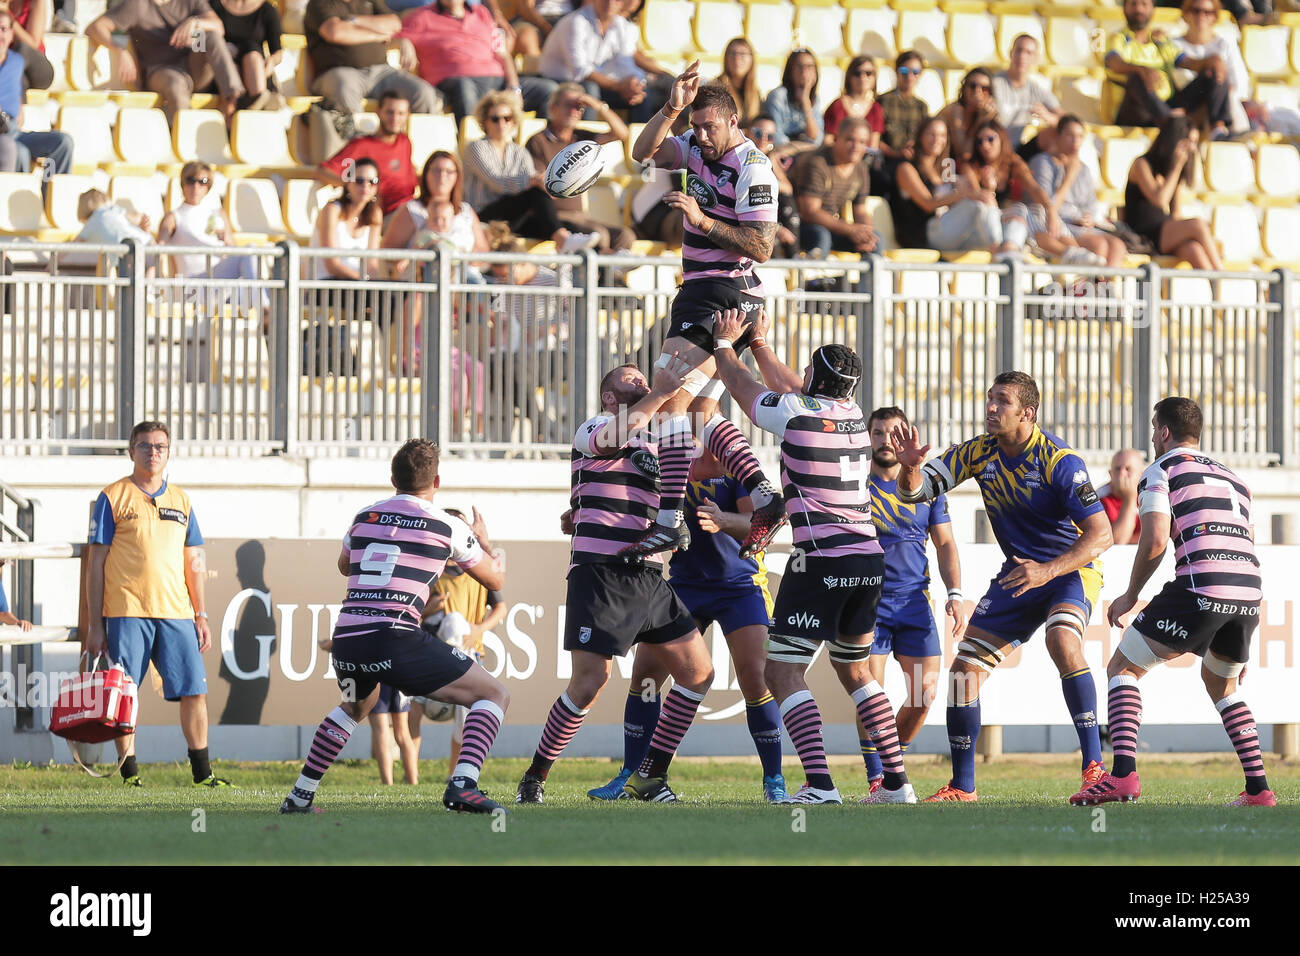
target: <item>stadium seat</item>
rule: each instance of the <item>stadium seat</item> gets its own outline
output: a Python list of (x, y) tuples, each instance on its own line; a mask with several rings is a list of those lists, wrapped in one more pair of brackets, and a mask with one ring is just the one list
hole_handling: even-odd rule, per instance
[[(698, 0), (693, 24), (693, 32), (696, 49), (721, 55), (727, 42), (736, 37), (744, 37), (744, 26), (745, 6), (737, 0)], [(712, 77), (719, 74), (711, 71), (704, 75)]]
[(172, 137), (165, 114), (159, 109), (124, 108), (119, 110), (114, 130), (114, 144), (119, 157), (126, 163), (157, 166), (176, 163), (176, 155), (173, 150)]
[[(746, 4), (745, 34), (760, 57), (785, 59), (794, 46), (794, 6), (786, 0), (753, 0)], [(772, 88), (760, 85), (766, 91)], [(722, 45), (726, 43), (726, 39), (721, 40)]]
[(899, 245), (895, 233), (892, 212), (887, 200), (883, 197), (871, 196), (867, 200), (867, 209), (882, 249), (897, 249)]
[(1300, 197), (1300, 153), (1290, 144), (1263, 143), (1258, 148), (1255, 161), (1256, 183), (1260, 192), (1271, 199)]
[(447, 114), (411, 114), (407, 131), (412, 143), (412, 161), (417, 171), (421, 170), (429, 155), (438, 150), (445, 150), (454, 154), (458, 153), (457, 134), (454, 116)]
[(917, 97), (926, 103), (931, 115), (936, 114), (942, 110), (947, 103), (942, 76), (938, 70), (926, 68), (922, 73), (914, 92)]
[(847, 11), (846, 28), (847, 47), (851, 53), (871, 55), (879, 60), (892, 63), (896, 55), (895, 40), (897, 29), (897, 13), (886, 5), (884, 0), (844, 0), (843, 5)]
[(273, 182), (266, 179), (250, 178), (231, 180), (226, 209), (233, 230), (237, 233), (280, 238), (288, 234), (281, 209), (280, 197)]
[(1300, 29), (1294, 23), (1292, 27), (1289, 48), (1289, 55), (1292, 73), (1300, 73)]
[(519, 143), (525, 144), (536, 134), (546, 128), (547, 124), (547, 119), (541, 116), (525, 117), (520, 124), (519, 135)]
[(617, 182), (602, 180), (582, 195), (585, 214), (600, 222), (614, 224), (622, 223), (622, 200), (623, 188)]
[(961, 95), (961, 87), (967, 71), (959, 69), (950, 69), (943, 71), (943, 84), (945, 99), (948, 103), (956, 102)]
[(47, 32), (44, 41), (45, 48), (44, 53), (54, 69), (54, 78), (49, 90), (52, 93), (62, 92), (71, 88), (69, 82), (67, 64), (73, 42), (77, 37), (71, 34), (56, 34)]
[(78, 205), (81, 194), (97, 186), (95, 176), (68, 174), (51, 176), (45, 199), (45, 210), (47, 219), (55, 229), (75, 236), (83, 226), (78, 217)]
[(283, 219), (290, 235), (300, 241), (310, 241), (314, 231), (315, 222), (319, 212), (330, 200), (335, 190), (308, 179), (288, 179), (285, 184), (282, 205)]
[(57, 129), (74, 136), (74, 149), (73, 166), (79, 171), (87, 172), (101, 164), (116, 163), (119, 157), (113, 147), (113, 134), (109, 112), (101, 107), (64, 106), (60, 108)]
[(1024, 33), (1036, 38), (1042, 61), (1047, 62), (1045, 38), (1041, 19), (1034, 13), (1032, 5), (996, 4), (993, 12), (998, 12), (996, 37), (999, 60), (1004, 63), (1009, 61), (1012, 44), (1016, 36)]
[(1265, 250), (1271, 258), (1293, 264), (1300, 264), (1300, 209), (1293, 206), (1268, 206), (1264, 212), (1261, 238)]
[(172, 133), (174, 153), (185, 162), (197, 160), (214, 165), (225, 165), (234, 161), (230, 151), (227, 130), (222, 113), (218, 110), (203, 110), (183, 109), (178, 112)]
[(0, 233), (33, 237), (46, 228), (40, 175), (29, 173), (0, 173), (0, 229)]
[(113, 63), (114, 58), (105, 47), (95, 47), (93, 53), (88, 38), (81, 36), (74, 36), (68, 51), (67, 68), (67, 76), (69, 87), (76, 90), (91, 90), (111, 87), (116, 78)]
[(646, 0), (640, 15), (643, 39), (646, 47), (657, 57), (670, 58), (675, 55), (691, 54), (696, 50), (692, 32), (688, 27), (695, 13), (695, 0)]
[(1285, 76), (1290, 68), (1288, 46), (1290, 39), (1290, 28), (1281, 25), (1265, 26), (1250, 25), (1242, 28), (1242, 54), (1246, 67), (1254, 78), (1263, 77)]
[(826, 60), (841, 58), (851, 51), (846, 50), (844, 31), (846, 13), (836, 0), (797, 0), (796, 5), (793, 37), (795, 45), (812, 49), (822, 60), (823, 71), (831, 65)]
[(844, 87), (845, 71), (838, 61), (830, 60), (822, 60), (819, 69), (819, 96), (823, 103), (828, 103), (840, 93)]
[(1204, 165), (1204, 173), (1207, 186), (1216, 193), (1230, 195), (1244, 195), (1253, 191), (1255, 184), (1255, 165), (1249, 149), (1244, 143), (1232, 142), (1211, 142), (1207, 148)]
[(960, 63), (950, 64), (947, 43), (945, 39), (948, 15), (940, 10), (936, 10), (930, 0), (892, 0), (898, 17), (895, 39), (898, 52), (911, 49), (917, 50), (924, 58), (928, 67), (937, 64), (958, 66), (965, 65)]
[(114, 176), (110, 182), (109, 195), (113, 201), (132, 211), (142, 213), (150, 218), (149, 232), (156, 232), (164, 215), (163, 188), (156, 177)]
[(1045, 61), (1055, 66), (1093, 68), (1099, 65), (1098, 57), (1094, 50), (1093, 30), (1097, 28), (1091, 21), (1083, 18), (1052, 17), (1047, 20), (1045, 39)]
[(1248, 263), (1263, 256), (1263, 251), (1260, 241), (1260, 225), (1254, 207), (1242, 203), (1218, 205), (1214, 207), (1211, 223), (1212, 234), (1222, 245), (1224, 262), (1237, 264)]
[(1149, 146), (1149, 142), (1143, 138), (1116, 137), (1104, 140), (1101, 158), (1101, 171), (1104, 182), (1113, 189), (1124, 190), (1133, 161), (1145, 153)]
[(468, 144), (483, 138), (485, 134), (478, 122), (472, 114), (462, 118), (459, 129), (459, 141), (462, 152)]
[(969, 10), (948, 3), (949, 12), (946, 30), (947, 60), (966, 67), (981, 65), (995, 65), (1000, 59), (994, 29), (994, 22), (987, 12), (983, 3), (972, 3)]
[(1283, 82), (1261, 82), (1256, 83), (1254, 100), (1270, 108), (1281, 107), (1300, 112), (1300, 88)]
[(298, 166), (289, 153), (284, 119), (276, 112), (241, 110), (235, 114), (231, 130), (231, 150), (237, 162), (262, 167), (292, 168)]
[(299, 60), (305, 58), (306, 37), (301, 35), (285, 33), (281, 35), (282, 57), (280, 63), (275, 67), (274, 74), (279, 90), (285, 97), (307, 95), (309, 91), (299, 86)]
[(1100, 101), (1103, 79), (1090, 75), (1059, 77), (1055, 85), (1055, 92), (1063, 110), (1078, 116), (1087, 124), (1102, 124)]

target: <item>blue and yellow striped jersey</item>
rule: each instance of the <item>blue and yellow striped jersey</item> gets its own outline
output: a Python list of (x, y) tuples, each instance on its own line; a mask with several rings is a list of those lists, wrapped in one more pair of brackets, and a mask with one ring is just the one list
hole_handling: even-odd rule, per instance
[(917, 594), (927, 591), (930, 582), (927, 542), (931, 527), (951, 522), (945, 495), (940, 494), (933, 500), (914, 503), (900, 501), (897, 495), (897, 480), (887, 480), (872, 474), (872, 515), (886, 560), (881, 602), (885, 604), (905, 603)]
[(723, 512), (738, 512), (738, 500), (749, 495), (740, 483), (730, 476), (689, 481), (686, 493), (686, 518), (691, 537), (691, 545), (687, 550), (674, 553), (669, 565), (669, 583), (684, 583), (688, 585), (717, 584), (754, 584), (766, 590), (767, 575), (761, 553), (756, 559), (740, 559), (739, 554), (740, 542), (724, 532), (712, 534), (701, 529), (695, 513), (701, 503), (713, 500)]

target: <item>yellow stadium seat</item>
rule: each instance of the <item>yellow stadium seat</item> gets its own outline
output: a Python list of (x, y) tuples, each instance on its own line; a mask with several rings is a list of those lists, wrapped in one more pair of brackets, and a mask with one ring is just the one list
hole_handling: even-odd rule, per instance
[(45, 199), (45, 210), (47, 219), (55, 229), (76, 235), (83, 226), (77, 215), (79, 198), (85, 191), (97, 187), (94, 176), (67, 174), (51, 176)]
[(886, 199), (878, 196), (869, 196), (866, 205), (874, 229), (878, 237), (881, 249), (898, 249), (898, 243), (895, 233), (891, 210)]
[[(70, 89), (69, 76), (67, 65), (74, 41), (80, 37), (70, 34), (55, 34), (46, 32), (44, 54), (54, 68), (54, 79), (49, 89), (51, 93), (60, 92)], [(84, 36), (79, 38), (85, 40)]]
[(943, 109), (947, 102), (944, 89), (942, 76), (937, 69), (925, 69), (922, 73), (914, 92), (917, 97), (926, 103), (931, 115), (938, 113)]
[(536, 134), (546, 128), (547, 124), (547, 119), (539, 116), (524, 118), (520, 124), (519, 135), (519, 140), (521, 144), (525, 144)]
[(886, 5), (883, 0), (844, 0), (843, 5), (847, 11), (846, 30), (847, 48), (855, 55), (859, 53), (870, 55), (880, 60), (892, 63), (896, 55), (895, 42), (897, 27), (897, 13)]
[(261, 167), (294, 167), (298, 165), (289, 154), (285, 122), (277, 112), (241, 110), (235, 114), (231, 130), (231, 150), (237, 162)]
[(1262, 231), (1262, 238), (1264, 247), (1270, 257), (1292, 263), (1300, 263), (1300, 209), (1293, 206), (1269, 206), (1264, 213)]
[(1260, 191), (1269, 198), (1293, 198), (1300, 197), (1300, 154), (1293, 145), (1281, 143), (1263, 143), (1258, 148), (1255, 160), (1256, 183)]
[(174, 152), (183, 162), (198, 160), (214, 165), (225, 165), (234, 161), (230, 151), (227, 130), (222, 113), (218, 110), (201, 110), (183, 109), (178, 111), (172, 134)]
[(985, 11), (973, 12), (954, 10), (949, 13), (946, 32), (947, 60), (968, 67), (996, 64), (1000, 59), (998, 54), (993, 19)]
[(1300, 30), (1293, 25), (1290, 39), (1289, 50), (1289, 55), (1292, 73), (1300, 73)]
[(1213, 235), (1222, 244), (1224, 262), (1240, 263), (1249, 262), (1264, 255), (1260, 240), (1260, 225), (1253, 206), (1244, 204), (1219, 205), (1214, 208), (1211, 226)]
[(823, 61), (823, 70), (829, 65), (825, 59), (842, 57), (852, 51), (846, 50), (844, 30), (846, 13), (836, 0), (799, 0), (796, 4), (793, 36), (795, 45), (812, 49)]
[(67, 78), (70, 89), (89, 90), (111, 87), (116, 77), (113, 67), (117, 54), (111, 54), (106, 47), (96, 47), (92, 50), (88, 39), (83, 36), (75, 36), (68, 50), (67, 69)]
[(1055, 92), (1063, 110), (1078, 116), (1087, 124), (1101, 124), (1100, 96), (1103, 80), (1090, 74), (1080, 76), (1062, 76), (1057, 79)]
[(1260, 82), (1256, 83), (1254, 100), (1270, 108), (1281, 107), (1300, 112), (1300, 87), (1290, 85), (1283, 82)]
[(1026, 34), (1035, 38), (1043, 61), (1048, 60), (1045, 51), (1046, 43), (1041, 19), (1032, 11), (1032, 7), (1016, 8), (1009, 7), (1006, 11), (999, 14), (997, 26), (997, 48), (1001, 62), (1009, 62), (1011, 47), (1017, 35)]
[[(783, 60), (795, 45), (793, 41), (794, 21), (794, 6), (786, 0), (752, 0), (746, 5), (745, 34), (760, 57), (778, 57)], [(771, 87), (762, 87), (767, 91)]]
[(468, 144), (484, 138), (485, 134), (478, 122), (472, 114), (462, 119), (459, 130), (459, 141), (462, 152)]
[(454, 116), (447, 114), (411, 114), (407, 133), (412, 142), (412, 162), (417, 171), (421, 170), (429, 155), (438, 150), (445, 150), (454, 154), (458, 153), (457, 134)]
[(656, 57), (669, 57), (695, 52), (695, 47), (692, 32), (688, 27), (695, 13), (695, 0), (646, 0), (641, 16), (642, 34), (647, 49), (652, 51)]
[(1250, 25), (1242, 28), (1242, 55), (1248, 70), (1254, 77), (1269, 76), (1285, 76), (1290, 69), (1288, 47), (1290, 39), (1290, 28), (1281, 25), (1265, 26)]
[(586, 215), (600, 222), (608, 224), (622, 224), (622, 201), (623, 189), (618, 183), (610, 181), (601, 181), (583, 194), (583, 203)]
[(282, 205), (283, 220), (290, 234), (300, 241), (309, 241), (314, 232), (315, 222), (320, 210), (330, 201), (336, 190), (307, 179), (288, 179), (285, 184)]
[(1149, 141), (1139, 138), (1118, 137), (1104, 140), (1101, 161), (1102, 177), (1106, 184), (1112, 188), (1121, 190), (1125, 187), (1133, 161), (1145, 153), (1149, 147)]
[(943, 70), (943, 83), (945, 100), (950, 103), (958, 101), (961, 91), (961, 87), (967, 71), (958, 69)]
[(172, 137), (165, 114), (159, 109), (124, 108), (119, 110), (114, 130), (114, 144), (120, 158), (127, 163), (146, 165), (166, 165), (176, 162), (176, 156), (173, 150)]
[(1045, 39), (1045, 61), (1056, 66), (1094, 68), (1099, 65), (1098, 53), (1096, 49), (1098, 39), (1102, 40), (1102, 48), (1104, 48), (1104, 38), (1094, 38), (1095, 23), (1085, 18), (1052, 17), (1047, 20)]
[(109, 195), (113, 201), (132, 211), (144, 214), (149, 217), (150, 225), (147, 231), (155, 234), (164, 215), (164, 208), (162, 190), (156, 177), (114, 176), (110, 182)]
[(1242, 142), (1210, 142), (1207, 148), (1204, 170), (1207, 186), (1218, 194), (1231, 195), (1243, 195), (1253, 191), (1255, 184), (1255, 167), (1249, 148)]
[(278, 238), (287, 235), (288, 231), (282, 215), (280, 198), (274, 183), (265, 179), (248, 178), (231, 180), (226, 210), (233, 230), (238, 233), (248, 233)]
[[(727, 42), (736, 37), (744, 36), (745, 5), (735, 0), (699, 0), (693, 22), (695, 46), (699, 50), (721, 55)], [(718, 73), (710, 71), (703, 75), (711, 77)]]
[(103, 164), (118, 162), (118, 157), (113, 147), (113, 135), (110, 112), (102, 107), (63, 106), (60, 110), (57, 128), (73, 136), (74, 166), (84, 170)]
[(893, 4), (898, 16), (895, 40), (897, 51), (914, 50), (920, 52), (928, 66), (938, 63), (945, 64), (950, 61), (945, 38), (948, 16), (945, 12), (935, 9), (928, 0), (894, 0)]
[(301, 87), (299, 73), (300, 59), (306, 59), (306, 37), (298, 34), (281, 34), (282, 59), (273, 72), (281, 93), (286, 97), (307, 95), (309, 91)]
[(34, 236), (46, 228), (40, 175), (28, 173), (0, 173), (0, 220), (0, 234)]

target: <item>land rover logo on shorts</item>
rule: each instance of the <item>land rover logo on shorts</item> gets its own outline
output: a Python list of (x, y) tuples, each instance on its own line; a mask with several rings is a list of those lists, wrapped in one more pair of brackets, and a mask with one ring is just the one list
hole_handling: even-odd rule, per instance
[(700, 207), (705, 209), (712, 208), (718, 204), (718, 198), (716, 192), (697, 175), (692, 174), (688, 176), (687, 193), (692, 196)]
[(591, 638), (591, 627), (580, 627), (578, 639), (580, 644), (586, 644), (590, 642)]
[(633, 453), (631, 457), (633, 465), (644, 474), (655, 478), (659, 477), (659, 462), (657, 457), (652, 453), (646, 450), (642, 450)]

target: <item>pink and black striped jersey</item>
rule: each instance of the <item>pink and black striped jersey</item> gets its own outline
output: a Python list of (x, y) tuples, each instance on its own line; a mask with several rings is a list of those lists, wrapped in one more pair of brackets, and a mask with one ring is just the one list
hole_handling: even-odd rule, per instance
[(1176, 578), (1196, 595), (1230, 601), (1261, 601), (1262, 589), (1250, 518), (1251, 498), (1249, 489), (1232, 471), (1197, 449), (1177, 447), (1160, 457), (1142, 474), (1138, 489), (1140, 514), (1163, 513), (1171, 516), (1170, 536), (1175, 548)]
[(374, 504), (357, 515), (342, 544), (349, 555), (350, 569), (346, 596), (334, 633), (335, 638), (363, 634), (397, 622), (419, 628), (422, 611), (429, 598), (433, 583), (442, 573), (450, 558), (463, 569), (470, 569), (483, 559), (483, 552), (472, 530), (462, 521), (444, 512), (422, 498), (400, 494)]
[[(663, 144), (676, 150), (675, 168), (684, 168), (688, 171), (687, 190), (707, 216), (728, 224), (777, 221), (778, 183), (769, 160), (747, 137), (716, 161), (706, 162), (691, 130), (682, 135), (668, 139)], [(761, 295), (761, 284), (754, 274), (754, 261), (714, 242), (709, 236), (686, 221), (683, 244), (683, 281), (705, 278), (727, 278), (739, 280), (747, 290)]]
[(871, 443), (862, 410), (853, 400), (836, 401), (796, 393), (784, 394), (766, 391), (757, 396), (750, 417), (760, 427), (781, 437), (782, 481), (795, 547), (812, 556), (833, 557), (882, 553), (872, 514), (872, 493), (870, 479)]
[[(656, 444), (643, 432), (641, 438), (634, 437), (612, 454), (598, 454), (592, 441), (615, 416), (601, 413), (585, 422), (578, 428), (571, 459), (571, 503), (574, 532), (571, 542), (571, 565), (619, 562), (618, 552), (639, 539), (655, 520), (659, 502), (659, 468)], [(660, 554), (644, 557), (645, 564), (663, 565)]]

